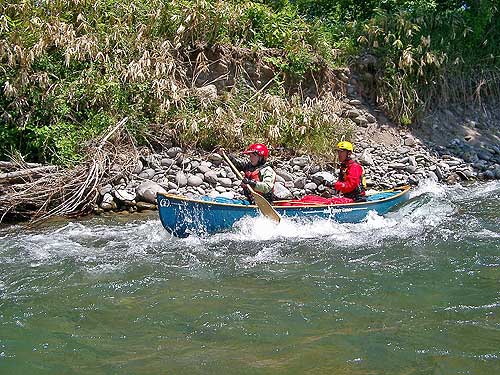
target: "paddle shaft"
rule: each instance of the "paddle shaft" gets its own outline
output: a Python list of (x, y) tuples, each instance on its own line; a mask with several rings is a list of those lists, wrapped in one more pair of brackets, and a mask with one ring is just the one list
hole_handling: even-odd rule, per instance
[[(256, 204), (264, 216), (276, 222), (280, 222), (281, 218), (280, 216), (267, 200), (261, 195), (254, 191), (254, 190), (251, 186), (247, 185), (248, 190), (252, 195)], [(241, 174), (228, 157), (223, 150), (222, 155), (225, 160), (240, 180), (243, 180), (243, 176)]]

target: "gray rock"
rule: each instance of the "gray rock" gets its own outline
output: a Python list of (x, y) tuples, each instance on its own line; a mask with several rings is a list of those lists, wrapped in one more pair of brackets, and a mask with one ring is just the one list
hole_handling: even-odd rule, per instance
[(191, 168), (191, 159), (187, 157), (183, 157), (182, 159), (178, 159), (178, 165), (187, 170), (190, 170)]
[(206, 195), (206, 193), (204, 189), (200, 186), (196, 187), (197, 192), (202, 196)]
[(167, 185), (167, 189), (170, 190), (174, 189), (177, 190), (179, 188), (178, 185), (177, 186), (174, 182), (168, 181)]
[(399, 147), (398, 146), (397, 151), (399, 154), (403, 154), (403, 155), (408, 153), (410, 152), (410, 148), (402, 146), (403, 147)]
[(496, 167), (494, 173), (495, 173), (495, 177), (496, 179), (500, 179), (500, 167)]
[(361, 164), (367, 166), (371, 165), (374, 163), (373, 158), (368, 150), (364, 150), (362, 154), (359, 158), (360, 165)]
[(308, 180), (304, 177), (299, 177), (301, 178), (296, 178), (293, 182), (294, 187), (299, 188), (297, 189), (302, 189), (304, 188), (307, 181)]
[(173, 159), (169, 158), (162, 158), (161, 161), (161, 166), (165, 167), (169, 167), (175, 163), (175, 161)]
[(209, 167), (205, 165), (202, 164), (197, 167), (197, 171), (204, 174), (212, 169), (209, 168), (211, 167)]
[(367, 127), (368, 125), (368, 121), (365, 116), (359, 116), (353, 119), (352, 119), (357, 125), (363, 127)]
[(279, 200), (293, 199), (293, 195), (290, 191), (290, 190), (280, 183), (275, 183), (274, 190), (274, 196)]
[(489, 161), (492, 159), (492, 155), (489, 153), (485, 151), (481, 151), (477, 153), (478, 158), (482, 160)]
[(156, 171), (155, 170), (151, 168), (146, 168), (148, 169), (144, 169), (139, 175), (139, 177), (146, 179), (152, 179), (156, 173)]
[(191, 163), (191, 168), (195, 170), (199, 167), (200, 163), (200, 161), (195, 159), (192, 159), (190, 165)]
[(106, 184), (98, 189), (99, 194), (102, 196), (103, 196), (107, 193), (109, 193), (111, 192), (113, 188), (111, 184)]
[(408, 136), (404, 141), (404, 145), (407, 146), (408, 146), (412, 147), (416, 145), (416, 142), (414, 138), (410, 136)]
[(313, 182), (308, 182), (310, 183), (307, 183), (304, 187), (306, 191), (313, 191), (317, 189), (317, 184)]
[(436, 166), (435, 171), (436, 176), (437, 176), (440, 181), (443, 180), (444, 176), (444, 175), (441, 168), (438, 166)]
[(494, 171), (490, 170), (486, 170), (484, 173), (484, 177), (487, 179), (495, 179), (495, 175)]
[(295, 157), (290, 161), (290, 165), (295, 166), (303, 167), (307, 165), (309, 163), (309, 159), (306, 157)]
[(311, 175), (321, 171), (321, 167), (317, 165), (312, 165), (308, 170), (309, 174), (311, 174)]
[(189, 186), (196, 187), (200, 186), (203, 182), (203, 178), (202, 180), (199, 176), (193, 175), (192, 175), (188, 177), (187, 183)]
[(130, 192), (126, 190), (122, 189), (120, 189), (115, 191), (114, 192), (114, 196), (120, 201), (124, 203), (132, 202), (134, 201), (136, 197), (136, 193), (134, 192)]
[(224, 187), (228, 188), (232, 187), (232, 181), (231, 179), (226, 177), (227, 178), (222, 177), (224, 178), (219, 178), (218, 182)]
[(391, 169), (396, 170), (404, 170), (406, 166), (406, 164), (402, 163), (391, 163), (387, 166)]
[(412, 184), (413, 185), (418, 185), (419, 181), (419, 179), (414, 176), (409, 176), (408, 179), (408, 183)]
[(156, 204), (145, 202), (141, 202), (141, 201), (136, 203), (136, 208), (137, 206), (138, 211), (151, 210), (156, 210)]
[(141, 160), (137, 160), (136, 165), (133, 170), (132, 173), (137, 175), (138, 174), (141, 172), (144, 167), (142, 162)]
[[(324, 180), (325, 181), (332, 183), (336, 180), (336, 177), (331, 173), (327, 171), (321, 171), (323, 172), (318, 172), (312, 175), (311, 174), (311, 179), (318, 184), (322, 184)], [(305, 186), (306, 190), (307, 188), (307, 183)]]
[(213, 185), (217, 184), (218, 180), (218, 177), (217, 172), (216, 172), (212, 170), (208, 170), (204, 175), (204, 180), (209, 183)]
[(109, 211), (116, 208), (116, 204), (112, 195), (110, 194), (112, 193), (105, 193), (103, 197), (102, 196), (102, 201), (100, 205), (101, 208), (105, 211)]
[(276, 169), (276, 174), (284, 179), (284, 181), (292, 181), (294, 177), (293, 175), (286, 171), (282, 169)]
[(453, 173), (449, 175), (446, 180), (447, 184), (451, 184), (450, 185), (458, 183), (461, 179), (459, 175), (457, 173)]
[(146, 157), (146, 162), (151, 168), (156, 169), (160, 168), (161, 166), (160, 162), (161, 158), (161, 155), (155, 154), (151, 154)]
[(352, 119), (354, 119), (360, 116), (362, 114), (356, 109), (350, 109), (345, 112), (345, 117)]
[(139, 200), (151, 203), (156, 203), (156, 194), (159, 193), (165, 194), (167, 193), (165, 189), (157, 183), (150, 181), (145, 181), (138, 186), (136, 190), (137, 198)]
[(218, 96), (217, 91), (217, 87), (213, 84), (209, 84), (207, 85), (199, 88), (195, 88), (193, 89), (196, 95), (202, 99), (207, 100), (212, 100), (210, 101), (216, 100)]
[(376, 121), (376, 119), (372, 114), (368, 113), (366, 114), (365, 115), (365, 116), (368, 122), (371, 123), (375, 123)]
[(167, 150), (167, 155), (171, 158), (176, 158), (178, 155), (179, 154), (183, 152), (183, 150), (179, 147), (171, 147), (171, 148)]
[(223, 157), (217, 153), (212, 153), (214, 154), (210, 154), (208, 158), (210, 162), (214, 163), (216, 165), (220, 165), (222, 163), (223, 159)]
[(182, 153), (178, 153), (176, 157), (175, 156), (176, 164), (177, 166), (181, 167), (183, 164), (184, 159), (184, 155)]
[(279, 175), (277, 173), (276, 178), (276, 182), (284, 183), (285, 181), (285, 179)]
[(187, 185), (188, 181), (188, 180), (184, 172), (180, 171), (176, 174), (176, 175), (175, 179), (177, 184), (179, 187), (183, 187)]
[(216, 190), (211, 190), (208, 194), (209, 197), (214, 198), (218, 197), (221, 194)]

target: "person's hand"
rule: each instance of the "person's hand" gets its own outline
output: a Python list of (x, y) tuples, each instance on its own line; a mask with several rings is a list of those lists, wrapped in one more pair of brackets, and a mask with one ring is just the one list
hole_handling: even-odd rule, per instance
[(218, 154), (222, 155), (224, 154), (226, 150), (222, 147), (219, 147), (217, 151)]
[(246, 178), (243, 178), (242, 182), (243, 184), (251, 186), (252, 188), (256, 186), (256, 181), (249, 179), (245, 177)]

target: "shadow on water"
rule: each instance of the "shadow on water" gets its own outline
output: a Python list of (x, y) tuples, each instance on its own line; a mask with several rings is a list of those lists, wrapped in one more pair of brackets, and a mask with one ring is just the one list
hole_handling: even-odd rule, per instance
[(326, 220), (306, 221), (284, 221), (276, 226), (261, 218), (245, 218), (226, 233), (181, 239), (171, 237), (162, 227), (156, 215), (99, 217), (71, 222), (52, 222), (40, 228), (9, 227), (0, 230), (0, 374), (99, 373), (250, 373), (422, 374), (451, 373), (492, 374), (500, 371), (500, 298), (498, 283), (500, 278), (499, 183), (449, 187), (428, 183), (413, 192), (410, 200), (383, 218), (373, 213), (361, 224), (340, 224)]

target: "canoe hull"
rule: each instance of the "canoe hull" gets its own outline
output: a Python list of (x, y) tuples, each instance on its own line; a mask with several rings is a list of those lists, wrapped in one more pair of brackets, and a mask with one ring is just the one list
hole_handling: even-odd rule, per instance
[[(157, 200), (160, 219), (165, 229), (177, 237), (185, 237), (192, 233), (201, 234), (213, 233), (231, 228), (233, 224), (245, 216), (255, 217), (261, 215), (258, 206), (220, 203), (187, 198), (181, 196), (166, 194), (168, 195), (157, 194)], [(388, 198), (367, 202), (336, 205), (288, 206), (273, 206), (282, 217), (287, 218), (327, 219), (342, 223), (357, 223), (365, 219), (369, 211), (374, 211), (380, 215), (384, 215), (396, 206), (408, 199), (409, 195), (409, 187), (404, 187), (396, 194)]]

